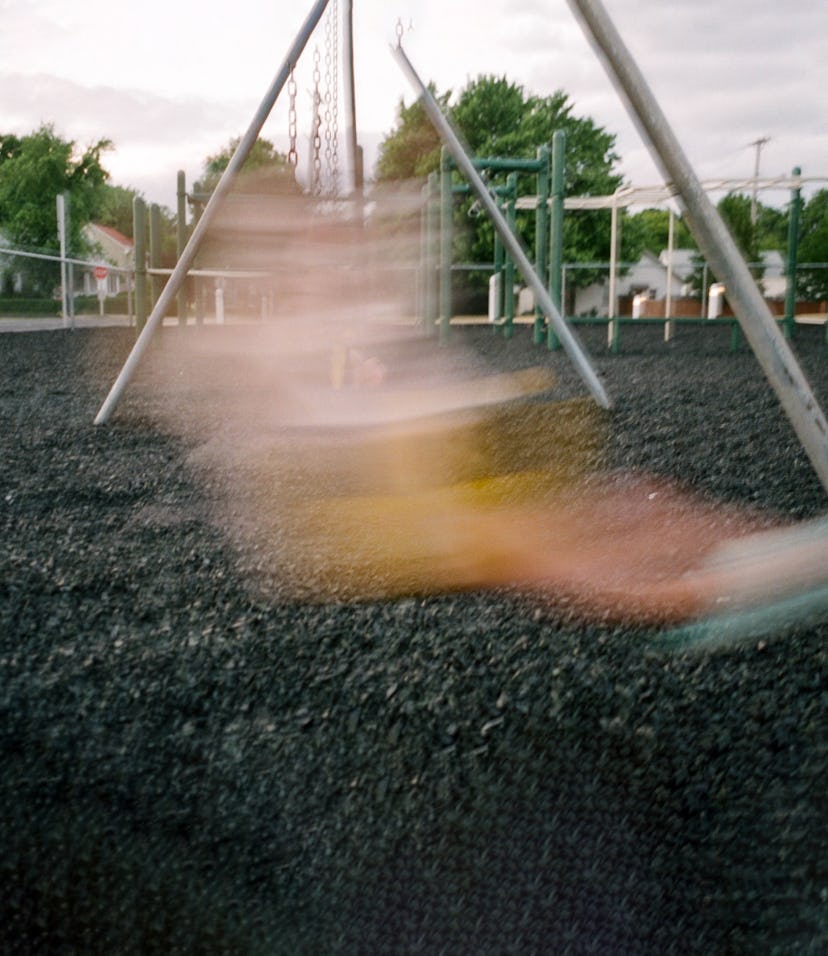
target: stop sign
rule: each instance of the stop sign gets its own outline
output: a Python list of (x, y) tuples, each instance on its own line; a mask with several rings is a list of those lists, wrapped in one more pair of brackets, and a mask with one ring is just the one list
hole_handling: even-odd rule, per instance
[(94, 267), (94, 275), (97, 280), (105, 280), (108, 274), (108, 270), (105, 266), (99, 265)]

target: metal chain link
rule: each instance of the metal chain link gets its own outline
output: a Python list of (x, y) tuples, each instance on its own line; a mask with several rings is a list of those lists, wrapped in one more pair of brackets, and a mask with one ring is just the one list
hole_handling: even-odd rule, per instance
[(325, 88), (324, 99), (326, 191), (331, 195), (335, 195), (338, 189), (338, 101), (339, 97), (338, 84), (339, 63), (338, 58), (338, 27), (339, 21), (338, 0), (332, 0), (328, 8), (325, 21)]
[(339, 102), (339, 39), (338, 35), (339, 13), (338, 0), (333, 0), (332, 5), (333, 36), (332, 53), (332, 83), (331, 87), (332, 105), (332, 151), (330, 171), (331, 181), (331, 193), (336, 194), (338, 190), (339, 174), (338, 146)]
[(288, 119), (289, 135), (289, 141), (288, 162), (291, 166), (296, 167), (298, 163), (298, 155), (296, 146), (297, 142), (297, 121), (296, 98), (297, 88), (293, 67), (290, 73), (288, 85), (289, 103), (289, 115)]
[(322, 193), (322, 185), (321, 137), (320, 132), (322, 119), (320, 110), (321, 104), (320, 83), (321, 85), (320, 52), (318, 46), (314, 48), (314, 60), (313, 79), (314, 85), (313, 94), (313, 118), (312, 139), (313, 171), (311, 189), (316, 194)]

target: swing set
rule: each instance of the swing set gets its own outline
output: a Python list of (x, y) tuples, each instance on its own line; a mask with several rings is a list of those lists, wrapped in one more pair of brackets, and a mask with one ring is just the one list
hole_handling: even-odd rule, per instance
[[(705, 260), (728, 289), (728, 297), (740, 328), (790, 420), (824, 488), (828, 489), (828, 423), (790, 348), (725, 225), (696, 176), (638, 68), (599, 0), (569, 0), (572, 10), (603, 59), (604, 66), (624, 98), (687, 221)], [(514, 194), (495, 195), (480, 173), (494, 160), (473, 161), (402, 47), (402, 30), (398, 27), (393, 53), (444, 144), (443, 170), (457, 169), (495, 229), (500, 247), (533, 293), (537, 309), (534, 326), (535, 340), (560, 343), (595, 403), (607, 410), (613, 405), (600, 378), (569, 322), (562, 317), (558, 269), (546, 272), (547, 240), (560, 247), (560, 219), (563, 201), (561, 176), (548, 177), (549, 156), (542, 154), (519, 169), (539, 176), (540, 196), (550, 196), (539, 213), (540, 271), (534, 266), (514, 229)], [(291, 103), (291, 164), (297, 163), (294, 67), (330, 3), (336, 11), (336, 0), (316, 0), (255, 115), (197, 221), (142, 331), (95, 419), (96, 425), (108, 422), (156, 330), (193, 267), (197, 253), (214, 218), (227, 197), (283, 88), (287, 85)], [(361, 193), (361, 164), (357, 145), (353, 87), (351, 0), (346, 0), (345, 100), (348, 111), (348, 142), (355, 195)], [(311, 191), (324, 192), (322, 166), (322, 119), (331, 130), (336, 112), (333, 101), (316, 94), (312, 130)], [(823, 570), (828, 560), (828, 531), (821, 526), (812, 530), (811, 552), (818, 555)], [(439, 265), (444, 279), (438, 295), (442, 318), (449, 316), (449, 263), (444, 257)], [(324, 155), (329, 164), (328, 182), (335, 182), (336, 144), (326, 137)], [(824, 570), (806, 585), (828, 600)], [(444, 175), (440, 187), (444, 208), (450, 208), (451, 177)], [(440, 226), (444, 241), (448, 235), (450, 216), (441, 213)], [(790, 581), (792, 595), (803, 581), (801, 574)], [(331, 82), (336, 61), (330, 59)], [(423, 290), (424, 297), (434, 296), (433, 290)], [(766, 550), (773, 558), (773, 541)]]
[[(606, 69), (624, 95), (643, 134), (685, 210), (686, 218), (703, 254), (727, 288), (730, 300), (741, 328), (790, 419), (824, 487), (828, 488), (828, 423), (722, 219), (713, 207), (628, 50), (598, 0), (569, 0), (586, 33), (601, 52)], [(296, 64), (331, 0), (316, 0), (203, 211), (147, 321), (95, 420), (98, 425), (108, 421), (156, 330), (180, 290), (215, 215), (228, 195), (280, 94), (292, 78)], [(393, 53), (422, 101), (424, 109), (443, 140), (446, 149), (492, 221), (502, 243), (533, 292), (551, 333), (557, 336), (595, 400), (606, 409), (612, 404), (590, 361), (528, 257), (522, 245), (442, 111), (403, 50), (399, 29)], [(360, 181), (354, 103), (351, 0), (346, 0), (346, 102), (349, 111), (348, 140), (357, 189)], [(296, 162), (296, 148), (292, 144), (290, 158)], [(292, 128), (295, 133), (295, 109), (291, 110)], [(335, 150), (331, 141), (330, 154), (332, 165)], [(314, 159), (315, 182), (320, 182)], [(331, 95), (329, 109), (334, 109)]]

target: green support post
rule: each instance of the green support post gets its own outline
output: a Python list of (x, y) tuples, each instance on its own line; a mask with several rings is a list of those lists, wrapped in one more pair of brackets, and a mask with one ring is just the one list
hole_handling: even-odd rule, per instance
[[(540, 280), (548, 285), (549, 252), (548, 254), (549, 222), (550, 162), (550, 152), (547, 146), (538, 148), (537, 155), (541, 167), (538, 173), (538, 204), (536, 212), (536, 248), (535, 263)], [(544, 325), (545, 319), (540, 304), (535, 302), (534, 343), (538, 346), (543, 340)]]
[(621, 324), (618, 312), (618, 300), (616, 278), (617, 263), (620, 258), (621, 240), (621, 225), (620, 212), (618, 207), (614, 202), (611, 211), (611, 262), (615, 263), (615, 268), (611, 270), (609, 280), (609, 291), (608, 346), (613, 354), (618, 354), (620, 350), (620, 336)]
[(496, 336), (501, 333), (501, 320), (503, 316), (503, 293), (505, 281), (505, 252), (502, 241), (497, 233), (495, 233), (494, 242), (494, 264), (493, 275), (498, 276), (497, 293), (494, 314), (490, 317), (493, 323), (493, 330)]
[(440, 192), (439, 177), (437, 173), (431, 173), (428, 180), (429, 200), (427, 209), (429, 244), (428, 250), (429, 256), (428, 262), (426, 307), (427, 333), (430, 336), (434, 334), (436, 321), (438, 316), (438, 301), (439, 297), (438, 282), (438, 260), (437, 256), (440, 214)]
[(148, 317), (146, 255), (146, 206), (144, 200), (136, 196), (133, 201), (133, 226), (134, 248), (135, 284), (135, 303), (136, 335), (140, 335), (144, 328)]
[[(563, 317), (564, 313), (562, 298), (562, 248), (564, 205), (564, 178), (566, 137), (564, 131), (556, 131), (553, 136), (552, 147), (551, 200), (549, 231), (549, 264), (548, 287), (551, 300)], [(558, 350), (562, 345), (553, 328), (552, 323), (548, 323), (547, 346), (550, 351)]]
[[(504, 276), (504, 322), (503, 331), (504, 337), (508, 339), (512, 337), (514, 329), (515, 307), (515, 296), (514, 292), (515, 280), (515, 264), (512, 256), (506, 254)], [(517, 173), (512, 172), (507, 178), (506, 219), (513, 234), (516, 232), (516, 213)]]
[[(799, 225), (801, 206), (801, 191), (799, 187), (794, 187), (791, 192), (791, 200), (789, 213), (788, 234), (787, 280), (785, 304), (785, 313), (783, 327), (785, 337), (790, 340), (793, 336), (795, 325), (796, 287), (796, 277), (798, 253)], [(795, 166), (792, 173), (795, 180), (801, 175), (801, 168)]]
[[(154, 203), (150, 205), (149, 230), (149, 254), (151, 270), (159, 269), (161, 265), (161, 210), (158, 204)], [(150, 282), (153, 308), (160, 297), (162, 285), (161, 277), (152, 273)]]
[(422, 235), (420, 289), (420, 324), (422, 333), (427, 337), (434, 333), (437, 314), (437, 291), (436, 287), (437, 269), (437, 262), (435, 254), (435, 246), (439, 225), (439, 197), (440, 193), (437, 174), (431, 172), (423, 189)]
[(450, 333), (451, 307), (453, 224), (453, 199), (451, 179), (451, 164), (450, 155), (444, 146), (441, 153), (440, 178), (440, 342), (444, 344), (449, 341)]
[[(184, 171), (178, 171), (177, 176), (177, 228), (176, 232), (177, 244), (177, 258), (180, 258), (187, 241), (186, 214), (186, 180)], [(187, 320), (187, 298), (186, 289), (189, 282), (185, 281), (178, 293), (177, 298), (178, 326), (186, 326)]]
[(428, 249), (430, 238), (428, 231), (428, 210), (430, 198), (429, 185), (428, 181), (421, 191), (422, 200), (421, 223), (420, 258), (415, 308), (421, 330), (425, 334), (427, 334), (427, 309), (426, 304), (428, 280)]

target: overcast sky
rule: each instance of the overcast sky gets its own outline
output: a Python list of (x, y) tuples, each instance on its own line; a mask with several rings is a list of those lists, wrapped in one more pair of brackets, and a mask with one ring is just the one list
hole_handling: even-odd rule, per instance
[[(114, 183), (139, 189), (151, 200), (174, 207), (176, 170), (184, 169), (191, 184), (207, 157), (246, 129), (312, 5), (311, 0), (238, 0), (218, 8), (193, 0), (146, 0), (128, 5), (99, 0), (0, 0), (0, 132), (28, 133), (45, 121), (82, 147), (105, 136), (116, 144), (104, 160)], [(604, 0), (607, 9), (702, 179), (752, 175), (758, 138), (770, 138), (761, 151), (761, 175), (783, 175), (799, 164), (805, 175), (828, 177), (828, 6), (827, 0), (783, 0), (773, 3), (750, 0)], [(441, 91), (460, 89), (482, 73), (502, 75), (541, 96), (563, 89), (572, 99), (576, 115), (587, 116), (616, 135), (623, 176), (637, 186), (661, 181), (603, 68), (563, 0), (354, 0), (358, 129), (370, 164), (375, 157), (377, 141), (394, 127), (399, 100), (411, 103), (414, 95), (390, 50), (399, 20), (405, 25), (404, 45), (417, 71)], [(314, 47), (325, 56), (325, 33), (320, 29), (310, 42), (297, 71), (300, 134), (310, 126)], [(285, 149), (288, 124), (286, 94), (274, 110), (263, 134)], [(767, 203), (783, 203), (785, 194), (764, 194)]]

